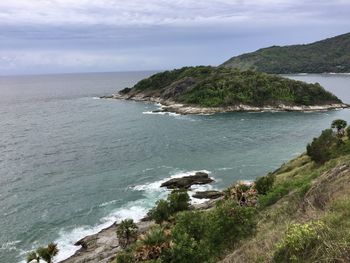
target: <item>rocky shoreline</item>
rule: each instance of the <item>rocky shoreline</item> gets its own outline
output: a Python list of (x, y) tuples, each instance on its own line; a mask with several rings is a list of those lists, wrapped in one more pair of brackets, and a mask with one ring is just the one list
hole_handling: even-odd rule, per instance
[[(117, 236), (116, 231), (118, 226), (117, 221), (110, 226), (98, 232), (98, 233), (87, 236), (77, 241), (74, 245), (80, 248), (70, 257), (58, 263), (93, 263), (97, 262), (102, 263), (107, 263), (111, 262), (115, 259), (117, 252), (121, 251), (122, 249)], [(194, 185), (208, 184), (214, 181), (214, 180), (210, 178), (208, 174), (201, 172), (197, 172), (196, 174), (182, 177), (183, 178), (170, 179), (161, 186), (170, 189), (178, 188), (187, 189)], [(217, 191), (206, 191), (202, 192), (196, 192), (197, 198), (200, 199), (206, 199), (205, 202), (198, 204), (192, 204), (190, 208), (194, 210), (206, 210), (214, 207), (216, 202), (222, 199), (224, 193)], [(138, 234), (145, 234), (151, 227), (155, 225), (155, 222), (151, 220), (147, 216), (140, 220), (142, 221), (135, 223), (138, 227)]]
[(219, 107), (204, 107), (193, 105), (182, 104), (169, 99), (164, 99), (157, 97), (150, 96), (146, 96), (143, 94), (139, 94), (131, 96), (126, 94), (112, 94), (114, 95), (99, 97), (105, 99), (115, 99), (157, 103), (161, 104), (161, 108), (153, 112), (164, 112), (175, 113), (183, 115), (193, 114), (194, 115), (212, 115), (217, 113), (238, 112), (313, 112), (335, 110), (341, 109), (350, 108), (349, 104), (342, 103), (334, 104), (319, 105), (307, 106), (293, 106), (282, 104), (275, 106), (264, 106), (258, 107), (247, 105), (241, 104), (233, 106)]

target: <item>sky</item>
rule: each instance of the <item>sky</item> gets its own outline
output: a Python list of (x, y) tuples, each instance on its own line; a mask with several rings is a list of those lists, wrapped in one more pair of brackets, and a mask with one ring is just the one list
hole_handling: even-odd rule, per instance
[(194, 0), (0, 0), (0, 75), (93, 72), (105, 72), (171, 69), (190, 65), (218, 65), (233, 56), (252, 51), (268, 46), (307, 43), (350, 32), (350, 0)]

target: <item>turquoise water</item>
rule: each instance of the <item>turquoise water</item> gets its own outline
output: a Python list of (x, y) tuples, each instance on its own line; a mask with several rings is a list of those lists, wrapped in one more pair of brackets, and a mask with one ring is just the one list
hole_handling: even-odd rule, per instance
[[(335, 118), (350, 120), (349, 110), (312, 113), (230, 113), (211, 116), (181, 116), (173, 114), (149, 114), (157, 105), (144, 103), (96, 99), (95, 96), (106, 95), (132, 84), (151, 72), (115, 73), (15, 77), (0, 77), (0, 84), (0, 252), (0, 262), (18, 262), (24, 259), (26, 251), (52, 241), (58, 242), (60, 250), (57, 260), (63, 259), (75, 252), (74, 242), (107, 226), (116, 220), (127, 217), (141, 218), (157, 199), (166, 195), (166, 191), (158, 187), (166, 178), (183, 175), (200, 170), (209, 171), (216, 181), (213, 185), (200, 187), (221, 189), (229, 184), (241, 179), (253, 179), (279, 167), (282, 163), (303, 152), (306, 144)], [(350, 102), (349, 91), (350, 75), (296, 75), (291, 77), (313, 82), (318, 81), (334, 92), (345, 101)]]

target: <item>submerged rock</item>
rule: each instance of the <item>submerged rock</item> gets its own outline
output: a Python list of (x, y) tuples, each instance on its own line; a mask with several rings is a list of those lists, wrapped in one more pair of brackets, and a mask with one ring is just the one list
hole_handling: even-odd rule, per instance
[(212, 178), (210, 178), (208, 174), (203, 172), (196, 172), (195, 175), (186, 176), (181, 178), (174, 178), (167, 181), (162, 184), (161, 187), (166, 187), (169, 189), (187, 189), (191, 187), (193, 185), (201, 185), (210, 183), (214, 181)]
[(196, 192), (193, 196), (194, 198), (201, 199), (215, 199), (219, 198), (223, 196), (223, 193), (219, 191), (211, 190), (210, 191), (206, 191)]

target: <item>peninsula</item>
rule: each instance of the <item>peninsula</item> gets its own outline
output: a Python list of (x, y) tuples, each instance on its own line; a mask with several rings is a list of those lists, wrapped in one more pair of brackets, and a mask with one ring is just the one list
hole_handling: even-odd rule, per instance
[(158, 73), (140, 81), (133, 88), (126, 88), (111, 96), (101, 97), (104, 98), (110, 98), (130, 100), (155, 102), (163, 105), (160, 111), (165, 111), (174, 112), (182, 114), (212, 114), (222, 112), (251, 111), (251, 112), (266, 111), (318, 111), (345, 108), (349, 107), (334, 95), (327, 91), (317, 83), (315, 84), (310, 84), (260, 72), (247, 70), (243, 71), (236, 69), (222, 67), (200, 66), (195, 67), (184, 67), (180, 69)]

